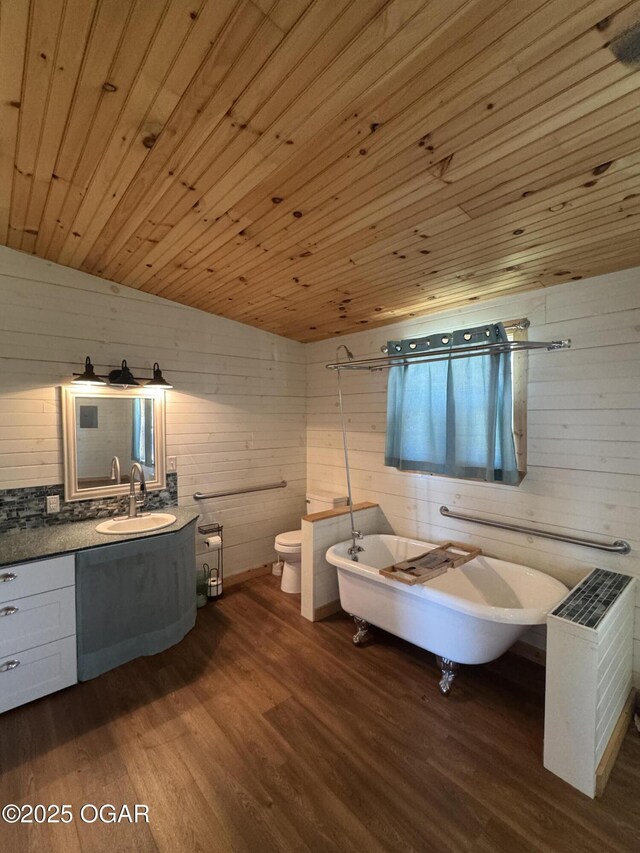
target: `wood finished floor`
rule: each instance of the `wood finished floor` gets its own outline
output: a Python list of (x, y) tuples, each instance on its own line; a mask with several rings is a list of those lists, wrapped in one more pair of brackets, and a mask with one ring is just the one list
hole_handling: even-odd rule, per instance
[[(197, 626), (181, 644), (161, 655), (136, 661), (103, 676), (0, 716), (0, 803), (71, 803), (75, 816), (73, 825), (0, 826), (0, 850), (22, 851), (128, 851), (359, 851), (626, 851), (640, 850), (640, 738), (629, 732), (603, 799), (592, 802), (543, 769), (541, 762), (543, 714), (543, 669), (510, 655), (487, 667), (465, 668), (451, 696), (444, 700), (437, 691), (437, 672), (432, 655), (378, 631), (377, 643), (360, 649), (351, 645), (352, 624), (344, 614), (314, 625), (299, 617), (299, 599), (281, 594), (274, 578), (266, 577), (230, 590), (223, 599), (199, 612)], [(149, 804), (150, 825), (88, 825), (78, 819), (82, 803)]]

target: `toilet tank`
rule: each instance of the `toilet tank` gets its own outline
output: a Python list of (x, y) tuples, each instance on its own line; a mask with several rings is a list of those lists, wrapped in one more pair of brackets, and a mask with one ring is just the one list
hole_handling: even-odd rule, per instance
[(307, 501), (307, 514), (311, 514), (324, 511), (330, 510), (338, 507), (347, 505), (348, 501), (348, 496), (337, 493), (321, 490), (313, 490), (307, 494), (306, 503)]

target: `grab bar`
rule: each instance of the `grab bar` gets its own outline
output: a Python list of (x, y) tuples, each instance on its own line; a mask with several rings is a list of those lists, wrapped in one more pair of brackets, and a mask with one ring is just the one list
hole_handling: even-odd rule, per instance
[(284, 488), (288, 485), (286, 480), (283, 480), (278, 483), (269, 484), (262, 486), (252, 486), (229, 491), (224, 491), (205, 493), (197, 492), (192, 496), (196, 500), (202, 500), (253, 492)]
[(613, 544), (600, 543), (585, 539), (567, 536), (543, 530), (484, 519), (453, 512), (443, 505), (440, 509), (440, 514), (446, 517), (454, 518), (488, 526), (534, 535), (541, 537), (584, 546), (609, 552), (628, 554), (632, 548), (626, 540), (615, 540)]

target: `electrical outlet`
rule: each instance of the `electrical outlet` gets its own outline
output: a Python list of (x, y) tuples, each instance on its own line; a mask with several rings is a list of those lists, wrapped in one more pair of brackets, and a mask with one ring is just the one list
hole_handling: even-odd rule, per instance
[(177, 456), (167, 456), (167, 472), (177, 472)]
[(56, 513), (60, 511), (60, 499), (58, 495), (54, 495), (46, 497), (46, 510), (47, 514), (51, 514)]

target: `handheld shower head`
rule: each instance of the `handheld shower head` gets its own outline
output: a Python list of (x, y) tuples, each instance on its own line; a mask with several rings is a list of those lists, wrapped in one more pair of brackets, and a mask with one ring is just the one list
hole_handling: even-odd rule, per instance
[(336, 359), (339, 360), (339, 350), (344, 349), (346, 356), (349, 361), (353, 361), (354, 357), (353, 353), (349, 350), (347, 346), (343, 344), (337, 346), (336, 351)]

